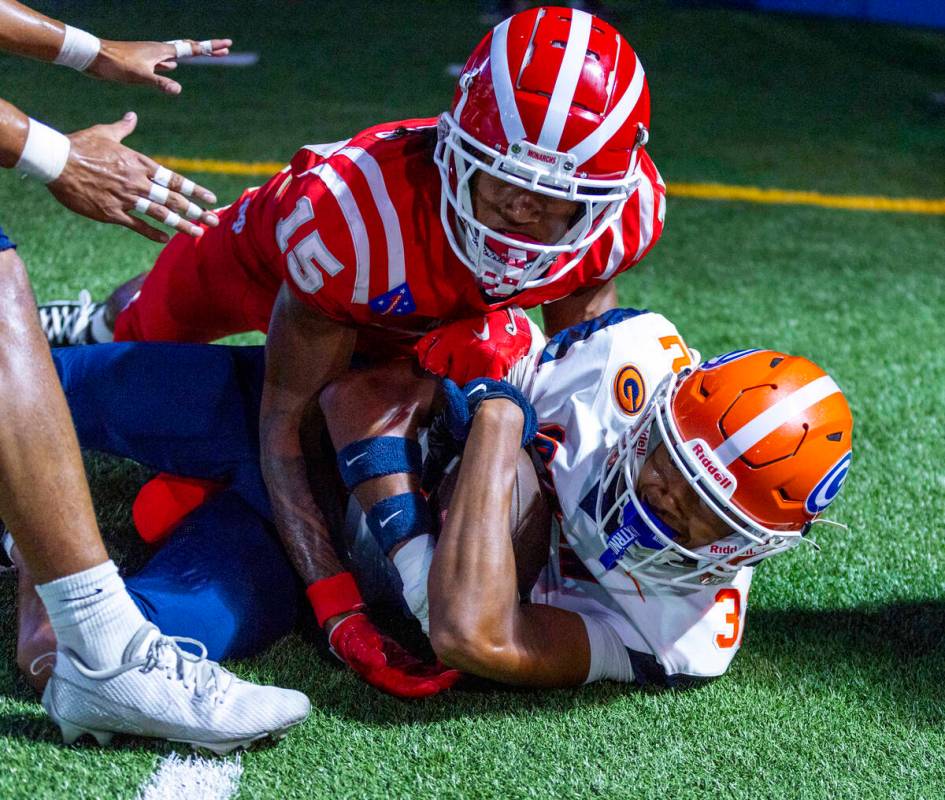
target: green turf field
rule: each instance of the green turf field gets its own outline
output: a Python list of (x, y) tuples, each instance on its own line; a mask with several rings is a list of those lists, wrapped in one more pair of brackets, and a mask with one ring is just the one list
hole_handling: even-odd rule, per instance
[[(780, 348), (812, 357), (829, 369), (848, 395), (856, 417), (854, 465), (844, 493), (831, 511), (849, 530), (820, 528), (821, 554), (804, 548), (758, 569), (742, 651), (725, 677), (691, 693), (647, 693), (612, 685), (553, 693), (461, 692), (413, 706), (379, 695), (293, 637), (252, 662), (229, 665), (242, 675), (303, 688), (314, 701), (312, 718), (276, 748), (245, 753), (241, 798), (420, 797), (848, 798), (940, 798), (945, 796), (945, 467), (945, 360), (941, 328), (945, 315), (945, 218), (699, 201), (670, 197), (665, 237), (641, 267), (619, 280), (622, 302), (663, 311), (704, 355), (747, 346)], [(945, 34), (784, 16), (763, 16), (641, 0), (612, 4), (647, 67), (653, 98), (651, 153), (669, 183), (707, 181), (827, 192), (945, 198), (945, 111), (929, 102), (930, 92), (945, 92)], [(116, 118), (132, 107), (142, 118), (131, 145), (153, 154), (240, 160), (286, 160), (301, 143), (331, 141), (376, 121), (437, 113), (453, 93), (444, 65), (462, 60), (482, 33), (470, 2), (236, 3), (222, 13), (202, 4), (86, 2), (68, 18), (103, 35), (154, 38), (225, 33), (263, 58), (249, 70), (180, 68), (185, 94), (176, 99), (94, 84), (71, 72), (0, 58), (0, 94), (65, 131)], [(5, 618), (0, 665), (0, 798), (130, 798), (169, 747), (130, 739), (116, 749), (64, 748), (13, 665), (12, 581), (0, 582)], [(99, 294), (148, 266), (158, 249), (141, 238), (67, 215), (38, 185), (0, 174), (0, 223), (20, 244), (41, 299), (89, 288)], [(104, 530), (129, 565), (143, 558), (131, 532), (127, 505), (146, 473), (120, 463), (95, 461), (91, 480)], [(226, 200), (256, 179), (198, 175)]]

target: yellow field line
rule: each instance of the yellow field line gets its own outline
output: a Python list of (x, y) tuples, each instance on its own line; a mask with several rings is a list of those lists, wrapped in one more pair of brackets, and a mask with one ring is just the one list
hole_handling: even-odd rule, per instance
[[(719, 201), (736, 201), (765, 204), (797, 205), (850, 210), (936, 215), (945, 215), (945, 199), (900, 198), (881, 196), (824, 194), (813, 191), (802, 191), (711, 183), (669, 183), (667, 188), (670, 196)], [(280, 162), (241, 162), (156, 156), (155, 160), (173, 170), (185, 173), (193, 172), (247, 176), (270, 176), (286, 166)]]
[(199, 159), (181, 158), (166, 156), (155, 156), (154, 160), (172, 170), (184, 173), (195, 172), (218, 174), (250, 176), (271, 176), (285, 167), (287, 162), (251, 162), (225, 161), (210, 159)]
[(667, 186), (669, 195), (710, 200), (739, 201), (766, 204), (804, 205), (840, 209), (937, 215), (945, 215), (945, 199), (898, 198), (882, 196), (844, 195), (833, 195), (810, 191), (801, 191), (710, 183), (671, 183)]

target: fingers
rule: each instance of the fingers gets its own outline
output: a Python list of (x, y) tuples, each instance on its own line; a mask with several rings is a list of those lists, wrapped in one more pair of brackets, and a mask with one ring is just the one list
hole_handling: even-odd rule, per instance
[(203, 234), (203, 229), (184, 219), (176, 212), (171, 210), (165, 206), (150, 201), (144, 198), (137, 198), (135, 205), (135, 211), (153, 218), (172, 228), (197, 238)]
[(157, 75), (155, 75), (153, 81), (154, 85), (161, 91), (166, 94), (173, 96), (179, 95), (182, 90), (181, 84), (169, 78)]
[[(148, 159), (149, 165), (153, 171), (151, 179), (157, 185), (167, 188), (188, 198), (193, 197), (198, 201), (205, 204), (215, 204), (217, 199), (214, 193), (186, 178)], [(212, 225), (216, 224), (216, 215), (210, 214), (211, 219), (204, 219), (208, 224)]]
[[(219, 218), (212, 212), (203, 210), (199, 205), (189, 198), (196, 193), (198, 188), (194, 182), (174, 173), (162, 166), (158, 166), (146, 187), (142, 187), (141, 194), (136, 198), (134, 207), (137, 212), (151, 217), (174, 229), (192, 236), (199, 237), (205, 230), (194, 223), (200, 222), (212, 228), (219, 224)], [(205, 190), (201, 190), (206, 195), (213, 195)]]
[(151, 240), (163, 244), (169, 242), (169, 236), (164, 232), (146, 223), (140, 219), (127, 214), (120, 217), (115, 220), (118, 224), (122, 225)]
[(115, 142), (120, 142), (134, 131), (137, 125), (138, 118), (135, 112), (129, 111), (119, 120), (110, 124), (96, 126), (97, 132), (109, 139)]
[(215, 39), (199, 41), (187, 39), (180, 39), (167, 42), (174, 49), (168, 53), (167, 61), (198, 56), (220, 56), (227, 55), (233, 40), (227, 39)]

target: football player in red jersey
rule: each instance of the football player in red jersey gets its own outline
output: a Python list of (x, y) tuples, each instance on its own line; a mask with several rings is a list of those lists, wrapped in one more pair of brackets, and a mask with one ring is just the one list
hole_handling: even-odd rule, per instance
[[(512, 305), (543, 306), (546, 329), (551, 333), (616, 306), (612, 277), (640, 261), (662, 232), (666, 188), (645, 150), (650, 96), (641, 62), (622, 36), (605, 22), (577, 9), (545, 7), (522, 12), (501, 23), (480, 42), (462, 71), (451, 110), (434, 119), (410, 120), (373, 127), (345, 142), (302, 148), (286, 169), (220, 213), (221, 224), (194, 243), (177, 237), (167, 246), (133, 302), (116, 317), (115, 338), (203, 341), (250, 329), (268, 330), (266, 381), (261, 410), (262, 464), (278, 527), (295, 566), (309, 585), (340, 572), (336, 557), (316, 546), (324, 523), (308, 489), (300, 442), (300, 424), (322, 386), (346, 370), (356, 349), (373, 357), (409, 353), (417, 338), (444, 321), (474, 317)], [(415, 453), (387, 453), (381, 443), (358, 466), (373, 465), (347, 478), (358, 482), (382, 474), (415, 473)], [(397, 520), (423, 523), (420, 507), (407, 503)]]

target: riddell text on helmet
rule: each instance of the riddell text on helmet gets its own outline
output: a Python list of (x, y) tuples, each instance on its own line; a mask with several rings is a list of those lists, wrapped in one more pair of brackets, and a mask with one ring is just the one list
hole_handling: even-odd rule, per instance
[(696, 442), (691, 445), (691, 450), (693, 454), (699, 461), (702, 465), (705, 471), (712, 479), (718, 483), (721, 489), (728, 489), (733, 487), (734, 483), (733, 479), (727, 476), (721, 467), (717, 466), (706, 452), (706, 449), (701, 442)]

